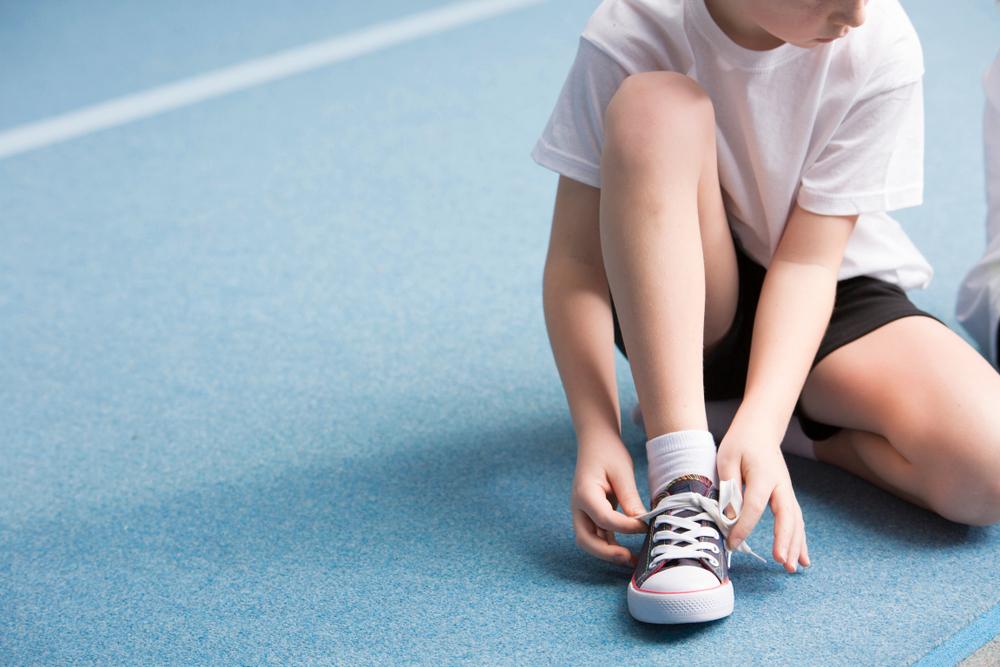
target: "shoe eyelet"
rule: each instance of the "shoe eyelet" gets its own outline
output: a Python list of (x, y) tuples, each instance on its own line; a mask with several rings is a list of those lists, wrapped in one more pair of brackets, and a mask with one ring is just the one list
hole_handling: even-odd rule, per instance
[(717, 567), (719, 566), (719, 562), (715, 559), (714, 558), (710, 558), (709, 560), (713, 567)]

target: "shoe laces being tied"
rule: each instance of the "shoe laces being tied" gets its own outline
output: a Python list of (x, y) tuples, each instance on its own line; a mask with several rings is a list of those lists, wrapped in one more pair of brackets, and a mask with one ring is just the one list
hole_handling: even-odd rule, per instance
[[(712, 554), (718, 553), (719, 547), (714, 543), (700, 540), (701, 536), (719, 540), (719, 534), (713, 527), (701, 525), (699, 521), (710, 520), (718, 526), (725, 539), (739, 519), (742, 506), (742, 497), (736, 480), (723, 480), (720, 485), (719, 501), (695, 492), (687, 492), (664, 496), (653, 510), (636, 518), (645, 521), (651, 518), (654, 531), (650, 541), (656, 545), (650, 550), (651, 560), (646, 567), (651, 567), (662, 560), (683, 558), (704, 559), (716, 567), (720, 564)], [(735, 550), (751, 555), (764, 563), (768, 561), (754, 553), (745, 540)], [(676, 516), (670, 513), (680, 509), (701, 510), (698, 514), (685, 517)], [(735, 516), (730, 519), (723, 512), (731, 503)], [(727, 550), (727, 568), (730, 564), (732, 552)], [(658, 529), (660, 525), (668, 526), (663, 529)], [(683, 528), (684, 532), (674, 530)]]

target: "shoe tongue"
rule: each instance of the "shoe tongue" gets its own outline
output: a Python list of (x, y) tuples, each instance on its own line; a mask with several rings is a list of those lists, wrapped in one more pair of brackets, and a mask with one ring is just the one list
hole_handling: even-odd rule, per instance
[[(665, 496), (691, 492), (697, 493), (710, 498), (718, 499), (718, 492), (711, 479), (705, 476), (696, 474), (686, 474), (672, 480), (664, 489), (655, 500), (653, 504), (654, 508)], [(659, 569), (665, 569), (683, 565), (696, 566), (712, 571), (707, 565), (699, 559), (685, 558), (677, 558), (664, 563)], [(697, 514), (701, 511), (693, 508), (677, 510), (674, 514), (680, 517), (689, 517)], [(700, 525), (707, 525), (707, 521), (700, 521)]]
[(718, 498), (718, 491), (714, 487), (712, 480), (702, 475), (694, 474), (687, 474), (679, 477), (670, 482), (661, 494), (661, 497), (667, 495), (676, 495), (681, 493), (692, 492), (711, 498)]

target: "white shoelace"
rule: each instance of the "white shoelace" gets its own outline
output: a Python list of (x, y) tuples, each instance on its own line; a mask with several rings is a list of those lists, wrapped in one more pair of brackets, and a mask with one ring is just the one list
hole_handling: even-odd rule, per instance
[[(691, 492), (665, 496), (653, 510), (636, 518), (643, 520), (653, 518), (653, 529), (665, 524), (671, 527), (653, 532), (651, 540), (655, 545), (650, 552), (652, 557), (647, 566), (650, 567), (662, 560), (683, 558), (706, 559), (716, 568), (719, 564), (713, 554), (719, 553), (719, 547), (712, 542), (700, 541), (701, 537), (719, 538), (719, 532), (709, 526), (701, 526), (698, 521), (711, 520), (720, 528), (724, 538), (728, 537), (731, 529), (738, 521), (742, 507), (742, 496), (736, 480), (723, 480), (720, 484), (719, 501), (697, 493)], [(687, 517), (672, 516), (669, 512), (677, 509), (702, 509), (700, 513)], [(745, 540), (736, 549), (766, 563), (765, 559), (754, 553)], [(731, 503), (736, 517), (730, 519), (723, 512)], [(727, 567), (731, 562), (732, 552), (727, 550)], [(672, 529), (684, 529), (683, 533)], [(659, 543), (669, 540), (669, 544)]]

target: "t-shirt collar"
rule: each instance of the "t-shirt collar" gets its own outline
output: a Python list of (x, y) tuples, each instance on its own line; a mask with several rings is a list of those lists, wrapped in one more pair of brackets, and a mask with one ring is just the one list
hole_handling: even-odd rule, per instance
[(691, 18), (696, 28), (715, 48), (723, 60), (736, 67), (743, 69), (768, 69), (805, 53), (810, 50), (786, 42), (775, 48), (763, 51), (748, 49), (736, 43), (718, 26), (705, 5), (705, 0), (686, 0), (687, 13)]

